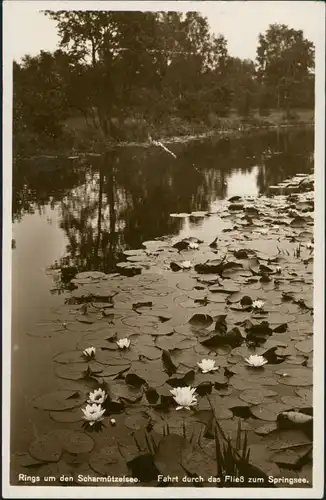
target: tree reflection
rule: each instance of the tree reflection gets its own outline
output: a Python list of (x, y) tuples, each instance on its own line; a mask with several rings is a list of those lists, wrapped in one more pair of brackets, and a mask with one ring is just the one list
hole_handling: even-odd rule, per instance
[(227, 197), (227, 181), (238, 172), (244, 173), (259, 172), (252, 178), (261, 194), (269, 187), (298, 172), (308, 172), (311, 168), (311, 153), (313, 149), (313, 134), (305, 132), (288, 133), (257, 134), (259, 135), (219, 141), (215, 139), (203, 142), (195, 141), (179, 149), (176, 160), (165, 153), (154, 148), (117, 148), (98, 158), (54, 162), (51, 167), (31, 163), (27, 166), (20, 164), (14, 166), (13, 201), (13, 218), (15, 222), (28, 213), (40, 212), (47, 205), (58, 211), (61, 227), (67, 238), (66, 256), (55, 262), (53, 268), (61, 271), (56, 275), (60, 285), (69, 282), (76, 272), (90, 270), (101, 270), (106, 273), (114, 270), (116, 262), (122, 259), (124, 250), (131, 248), (139, 248), (144, 241), (170, 234), (177, 234), (181, 227), (181, 219), (170, 217), (171, 213), (209, 210), (213, 201)]

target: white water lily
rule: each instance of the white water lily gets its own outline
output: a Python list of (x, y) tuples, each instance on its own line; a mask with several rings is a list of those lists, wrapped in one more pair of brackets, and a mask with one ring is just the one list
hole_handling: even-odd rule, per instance
[(96, 348), (94, 347), (90, 347), (83, 350), (83, 354), (85, 357), (90, 358), (94, 357), (96, 352)]
[(189, 269), (193, 266), (192, 265), (190, 261), (184, 261), (181, 263), (181, 267), (184, 269)]
[(196, 405), (194, 404), (197, 404), (196, 392), (195, 394), (196, 389), (188, 386), (189, 387), (178, 387), (170, 391), (175, 401), (178, 405), (176, 409), (177, 410), (183, 409), (184, 408), (190, 410), (190, 407)]
[(281, 274), (281, 270), (282, 270), (280, 266), (277, 266), (275, 270), (275, 272), (279, 274), (280, 272)]
[(82, 408), (82, 412), (84, 413), (84, 417), (83, 418), (88, 422), (90, 426), (92, 426), (97, 422), (99, 422), (103, 420), (103, 414), (105, 413), (105, 409), (102, 409), (101, 405), (95, 404), (95, 403), (91, 405), (87, 404), (85, 408)]
[(313, 249), (314, 248), (314, 244), (311, 242), (309, 242), (306, 244), (306, 248), (309, 249)]
[(111, 425), (114, 426), (116, 425), (116, 420), (113, 418), (111, 418), (110, 421)]
[(258, 368), (264, 366), (264, 365), (269, 362), (262, 356), (260, 355), (250, 355), (249, 358), (245, 358), (245, 360), (251, 367), (255, 367)]
[(313, 420), (313, 416), (305, 414), (295, 411), (286, 411), (279, 414), (283, 416), (284, 416), (293, 423), (296, 424), (304, 424)]
[(256, 300), (254, 301), (253, 301), (252, 305), (253, 309), (263, 309), (263, 308), (265, 304), (265, 302), (261, 300)]
[(89, 393), (89, 397), (87, 402), (91, 404), (103, 404), (107, 396), (105, 392), (105, 391), (100, 388), (95, 390), (94, 391)]
[(124, 338), (122, 339), (121, 339), (116, 342), (119, 348), (121, 349), (128, 348), (130, 345), (130, 340), (128, 338)]
[(200, 363), (199, 361), (197, 364), (200, 368), (202, 371), (202, 373), (206, 373), (220, 369), (219, 368), (219, 367), (215, 365), (215, 360), (207, 359), (202, 359)]
[(188, 245), (190, 249), (197, 249), (199, 248), (199, 244), (195, 242), (190, 242), (189, 245)]

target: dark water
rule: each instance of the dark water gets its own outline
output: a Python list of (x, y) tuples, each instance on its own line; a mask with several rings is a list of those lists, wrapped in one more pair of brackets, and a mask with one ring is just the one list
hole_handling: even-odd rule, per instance
[[(170, 213), (213, 210), (221, 199), (235, 195), (247, 195), (256, 196), (264, 193), (269, 185), (273, 185), (294, 174), (313, 171), (314, 138), (312, 129), (292, 131), (263, 133), (233, 139), (194, 141), (188, 144), (175, 144), (169, 147), (179, 156), (176, 160), (167, 153), (156, 148), (120, 148), (101, 157), (88, 157), (81, 160), (35, 160), (16, 163), (13, 168), (13, 236), (16, 245), (12, 252), (12, 285), (13, 289), (12, 320), (12, 447), (22, 451), (35, 425), (40, 426), (39, 415), (31, 409), (31, 399), (35, 396), (51, 390), (55, 384), (52, 365), (53, 340), (28, 337), (25, 332), (36, 322), (50, 319), (50, 311), (64, 301), (64, 285), (77, 271), (92, 270), (112, 271), (126, 249), (140, 247), (143, 241), (170, 234), (183, 236), (193, 234), (206, 239), (216, 236), (217, 229), (213, 218), (207, 218), (191, 224), (188, 219), (171, 218)], [(73, 336), (71, 342), (74, 349)]]

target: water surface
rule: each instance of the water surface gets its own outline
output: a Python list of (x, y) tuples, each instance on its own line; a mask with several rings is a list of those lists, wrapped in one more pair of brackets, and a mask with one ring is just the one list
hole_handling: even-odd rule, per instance
[[(314, 142), (312, 129), (263, 133), (231, 139), (211, 139), (169, 146), (177, 155), (177, 159), (156, 148), (119, 148), (102, 156), (88, 156), (82, 159), (41, 159), (15, 163), (13, 169), (13, 237), (16, 243), (12, 253), (12, 444), (13, 450), (23, 450), (37, 427), (37, 432), (49, 425), (43, 412), (34, 411), (31, 405), (32, 398), (56, 387), (52, 360), (53, 346), (60, 352), (62, 345), (55, 346), (56, 339), (33, 338), (25, 334), (37, 322), (51, 319), (54, 309), (64, 302), (66, 283), (79, 271), (91, 270), (112, 271), (126, 249), (140, 247), (143, 241), (167, 235), (184, 236), (194, 235), (206, 240), (215, 238), (219, 230), (213, 218), (208, 217), (194, 221), (170, 217), (171, 213), (199, 211), (216, 211), (220, 200), (237, 195), (258, 196), (265, 193), (267, 188), (295, 174), (312, 171)], [(66, 349), (75, 347), (73, 333), (67, 340)]]

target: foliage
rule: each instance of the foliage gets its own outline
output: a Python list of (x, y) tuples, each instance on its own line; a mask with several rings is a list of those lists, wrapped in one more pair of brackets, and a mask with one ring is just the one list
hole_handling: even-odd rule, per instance
[(260, 34), (256, 62), (232, 57), (228, 54), (226, 39), (222, 35), (216, 36), (211, 34), (207, 19), (195, 12), (181, 13), (175, 12), (63, 11), (46, 11), (45, 15), (56, 21), (60, 40), (59, 49), (52, 53), (41, 51), (37, 57), (25, 56), (21, 63), (14, 62), (14, 149), (22, 152), (27, 143), (31, 150), (41, 143), (50, 149), (59, 143), (73, 147), (76, 136), (68, 125), (70, 119), (80, 117), (87, 131), (97, 130), (100, 140), (105, 143), (109, 138), (120, 141), (131, 139), (126, 123), (132, 119), (141, 131), (138, 135), (145, 139), (149, 133), (154, 139), (156, 130), (161, 133), (172, 126), (172, 120), (181, 120), (182, 126), (188, 123), (195, 127), (219, 125), (218, 117), (227, 117), (232, 110), (246, 120), (257, 107), (266, 116), (272, 107), (282, 108), (289, 118), (294, 107), (313, 107), (314, 63), (314, 45), (303, 37), (303, 32), (291, 29), (284, 25), (271, 25), (265, 34)]
[(266, 32), (267, 33), (259, 35), (259, 43), (257, 49), (257, 74), (263, 86), (263, 99), (267, 99), (269, 107), (273, 107), (282, 108), (287, 110), (296, 106), (309, 107), (313, 107), (313, 80), (314, 60), (314, 48), (312, 42), (303, 37), (303, 31), (291, 29), (284, 25), (272, 24)]

